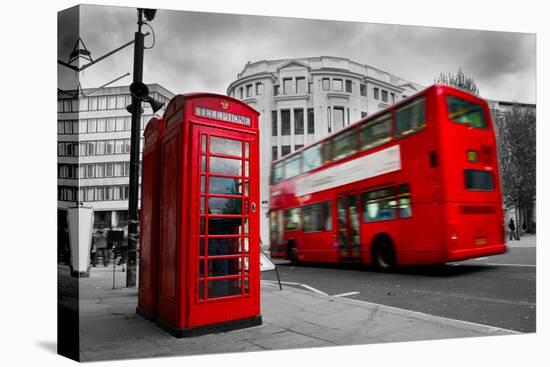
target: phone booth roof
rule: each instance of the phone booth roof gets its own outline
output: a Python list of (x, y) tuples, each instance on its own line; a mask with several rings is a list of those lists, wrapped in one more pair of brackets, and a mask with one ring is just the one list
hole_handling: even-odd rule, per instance
[[(259, 112), (245, 103), (237, 99), (224, 95), (212, 93), (188, 93), (184, 94), (179, 94), (172, 98), (168, 104), (163, 116), (167, 128), (175, 122), (174, 119), (183, 119), (183, 112), (189, 117), (192, 113), (198, 119), (203, 119), (214, 120), (222, 126), (233, 127), (238, 126), (247, 130), (257, 130)], [(186, 107), (192, 111), (183, 111)]]
[(163, 118), (159, 116), (155, 116), (151, 118), (147, 124), (143, 133), (143, 136), (146, 137), (154, 133), (155, 132), (157, 132), (157, 134), (162, 135), (163, 125)]

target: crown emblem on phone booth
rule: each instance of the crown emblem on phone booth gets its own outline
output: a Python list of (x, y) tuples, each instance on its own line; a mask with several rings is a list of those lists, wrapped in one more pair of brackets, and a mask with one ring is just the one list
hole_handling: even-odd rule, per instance
[(220, 105), (222, 109), (224, 109), (225, 110), (229, 108), (229, 103), (225, 101), (221, 101)]

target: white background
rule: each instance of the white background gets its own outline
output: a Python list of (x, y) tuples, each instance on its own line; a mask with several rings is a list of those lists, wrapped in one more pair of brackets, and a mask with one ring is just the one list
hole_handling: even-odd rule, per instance
[[(2, 254), (0, 266), (1, 283), (0, 364), (8, 366), (16, 364), (57, 365), (70, 365), (74, 363), (53, 353), (56, 337), (56, 71), (57, 12), (78, 3), (71, 1), (13, 1), (4, 2), (0, 24), (2, 44), (1, 69), (3, 119), (0, 149), (1, 165), (1, 238)], [(548, 198), (544, 188), (548, 182), (543, 162), (548, 155), (548, 144), (541, 144), (548, 136), (545, 88), (548, 84), (548, 53), (550, 36), (545, 1), (489, 2), (465, 0), (459, 2), (394, 0), (388, 1), (360, 1), (342, 0), (326, 2), (215, 0), (188, 2), (142, 0), (138, 1), (94, 1), (95, 4), (120, 5), (232, 13), (238, 13), (445, 27), (537, 33), (537, 113), (538, 151), (537, 236), (537, 334), (426, 342), (404, 343), (206, 356), (169, 358), (112, 362), (108, 365), (213, 365), (236, 366), (255, 364), (278, 366), (302, 364), (327, 366), (347, 363), (351, 365), (454, 366), (538, 366), (548, 362), (548, 292), (548, 255), (546, 235), (547, 215), (543, 214)]]

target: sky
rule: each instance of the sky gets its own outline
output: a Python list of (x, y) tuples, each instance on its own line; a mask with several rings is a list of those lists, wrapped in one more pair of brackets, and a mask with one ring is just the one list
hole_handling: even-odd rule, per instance
[[(152, 35), (146, 38), (145, 45), (154, 47), (145, 51), (144, 78), (145, 83), (158, 83), (174, 93), (201, 92), (205, 91), (225, 94), (228, 86), (248, 61), (324, 56), (337, 56), (376, 67), (400, 77), (426, 86), (431, 85), (440, 73), (455, 73), (460, 68), (475, 80), (481, 95), (485, 99), (536, 103), (536, 39), (533, 33), (502, 32), (324, 20), (267, 16), (221, 14), (160, 9), (151, 23), (154, 31), (154, 46)], [(137, 26), (137, 12), (135, 8), (124, 7), (83, 5), (80, 9), (80, 34), (84, 43), (95, 59), (133, 39)], [(133, 45), (82, 72), (80, 78), (83, 88), (97, 87), (133, 70)], [(76, 41), (74, 13), (60, 13), (58, 25), (58, 59), (66, 61)], [(62, 89), (74, 88), (74, 72), (58, 65), (58, 82)], [(112, 85), (129, 85), (133, 77), (129, 76)]]

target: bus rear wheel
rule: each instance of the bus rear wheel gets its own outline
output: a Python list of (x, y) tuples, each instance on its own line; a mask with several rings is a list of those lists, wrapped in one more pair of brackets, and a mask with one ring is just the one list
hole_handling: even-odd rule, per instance
[(394, 270), (396, 266), (396, 259), (394, 247), (389, 239), (383, 238), (376, 242), (373, 249), (373, 264), (378, 271), (388, 272)]

